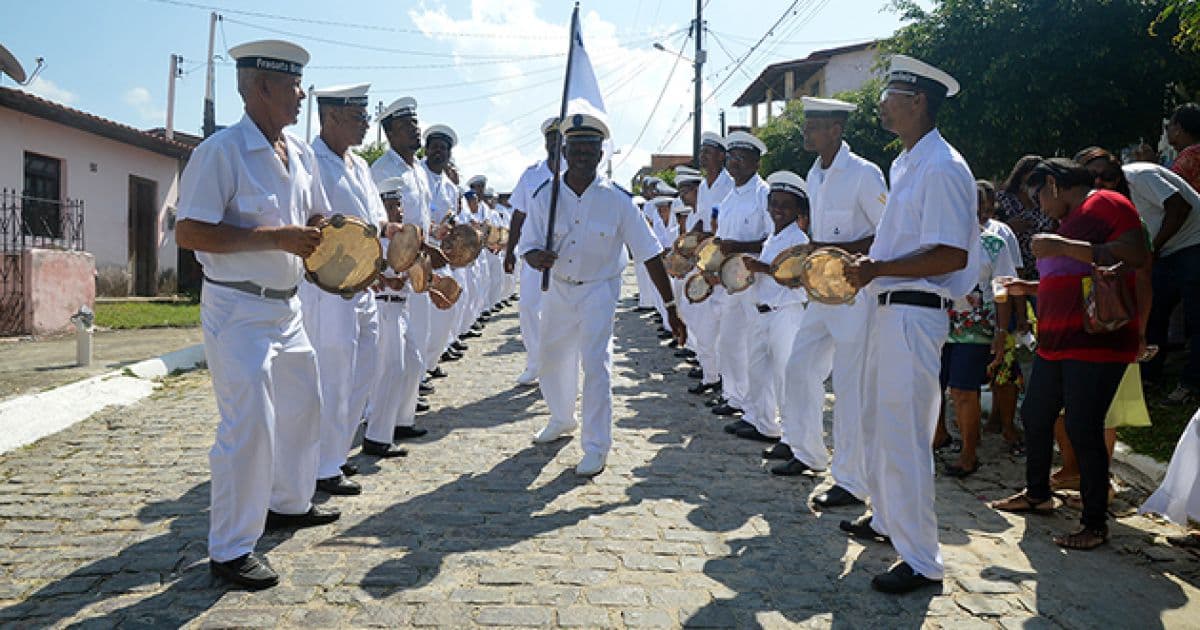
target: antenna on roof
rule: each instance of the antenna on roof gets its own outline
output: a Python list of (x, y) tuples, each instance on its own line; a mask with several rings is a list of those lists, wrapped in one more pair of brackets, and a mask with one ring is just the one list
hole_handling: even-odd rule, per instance
[(22, 65), (10, 51), (2, 45), (0, 45), (0, 76), (6, 74), (16, 81), (20, 85), (25, 86), (30, 84), (42, 70), (45, 65), (44, 58), (40, 57), (36, 58), (37, 65), (33, 73), (27, 76), (25, 70)]

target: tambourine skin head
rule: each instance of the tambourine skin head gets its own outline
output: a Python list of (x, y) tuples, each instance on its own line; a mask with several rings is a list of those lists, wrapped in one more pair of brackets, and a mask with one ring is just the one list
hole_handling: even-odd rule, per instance
[(694, 273), (687, 278), (684, 285), (684, 293), (689, 302), (694, 304), (705, 301), (712, 293), (713, 287), (701, 273)]
[(805, 260), (812, 247), (807, 245), (800, 245), (787, 248), (780, 252), (772, 261), (770, 274), (778, 284), (785, 287), (795, 289), (803, 286), (803, 271)]
[(383, 258), (379, 239), (368, 234), (369, 225), (356, 218), (335, 214), (321, 228), (321, 241), (314, 251), (303, 260), (306, 278), (322, 290), (341, 295), (347, 293), (351, 296), (362, 291), (375, 282), (379, 275)]
[(844, 273), (845, 266), (853, 260), (852, 256), (846, 251), (836, 247), (822, 247), (811, 252), (804, 261), (803, 285), (808, 292), (811, 300), (827, 304), (853, 304), (857, 290), (847, 280)]
[(721, 266), (725, 260), (724, 254), (720, 251), (720, 247), (714, 238), (708, 238), (699, 245), (696, 252), (697, 265), (701, 270), (715, 273), (719, 272)]
[(416, 226), (409, 224), (404, 224), (392, 237), (389, 242), (387, 252), (387, 263), (398, 273), (402, 273), (412, 266), (420, 253), (422, 242), (420, 232)]
[(755, 274), (749, 270), (746, 264), (747, 256), (743, 254), (728, 257), (722, 264), (719, 273), (722, 286), (732, 295), (744, 291), (754, 284)]

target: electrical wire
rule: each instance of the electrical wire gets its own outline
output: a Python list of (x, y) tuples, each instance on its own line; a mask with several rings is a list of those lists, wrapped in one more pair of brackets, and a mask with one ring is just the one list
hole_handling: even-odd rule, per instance
[[(670, 71), (655, 103), (647, 117), (645, 122), (631, 145), (636, 146), (638, 142), (642, 139), (666, 93), (670, 87), (671, 81), (676, 70), (679, 62), (683, 55), (682, 49), (684, 46), (681, 46), (673, 63)], [(624, 154), (619, 163), (613, 168), (618, 168), (624, 164), (629, 158), (633, 151)], [(692, 35), (689, 32), (689, 36), (684, 40), (683, 44), (685, 45)]]

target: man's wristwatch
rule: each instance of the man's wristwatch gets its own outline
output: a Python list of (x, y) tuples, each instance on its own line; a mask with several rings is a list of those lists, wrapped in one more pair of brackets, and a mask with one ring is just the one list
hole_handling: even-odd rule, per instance
[(663, 305), (663, 308), (666, 309), (671, 308), (676, 306), (676, 302), (673, 298), (671, 301), (667, 302)]

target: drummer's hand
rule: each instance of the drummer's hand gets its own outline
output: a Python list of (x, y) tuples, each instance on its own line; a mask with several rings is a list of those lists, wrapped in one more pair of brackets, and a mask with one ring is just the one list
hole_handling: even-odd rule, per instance
[(448, 260), (444, 252), (438, 247), (427, 244), (423, 244), (423, 250), (430, 256), (431, 266), (436, 269), (444, 267), (448, 264)]
[(771, 266), (756, 259), (747, 258), (745, 262), (746, 267), (750, 272), (769, 274), (771, 271)]
[(307, 225), (318, 229), (323, 227), (329, 222), (327, 218), (323, 215), (319, 214), (311, 215), (307, 221)]
[(384, 234), (385, 238), (391, 239), (395, 234), (401, 230), (403, 223), (393, 222), (389, 222), (385, 224)]
[(677, 307), (671, 306), (666, 309), (673, 335), (679, 346), (683, 347), (687, 340), (687, 331), (686, 326), (680, 317), (678, 316)]
[(718, 246), (721, 253), (727, 256), (732, 254), (737, 253), (733, 243), (720, 239), (715, 239), (715, 244)]
[(450, 231), (450, 226), (444, 223), (440, 223), (434, 227), (433, 234), (435, 239), (441, 240), (445, 238), (449, 235)]
[(718, 275), (714, 273), (706, 272), (702, 272), (703, 279), (705, 279), (709, 286), (715, 286), (720, 284), (720, 279)]
[(534, 250), (525, 254), (525, 260), (532, 266), (537, 269), (550, 269), (555, 263), (557, 256), (554, 252), (543, 250)]
[(858, 290), (869, 283), (878, 276), (878, 268), (879, 262), (867, 256), (860, 255), (844, 267), (844, 274), (848, 283)]
[(511, 252), (506, 252), (503, 263), (503, 269), (506, 274), (513, 274), (515, 269), (516, 259), (515, 255)]
[(308, 226), (288, 225), (275, 228), (272, 233), (274, 237), (276, 248), (283, 251), (294, 254), (303, 258), (309, 256), (321, 242), (321, 230), (316, 227)]

